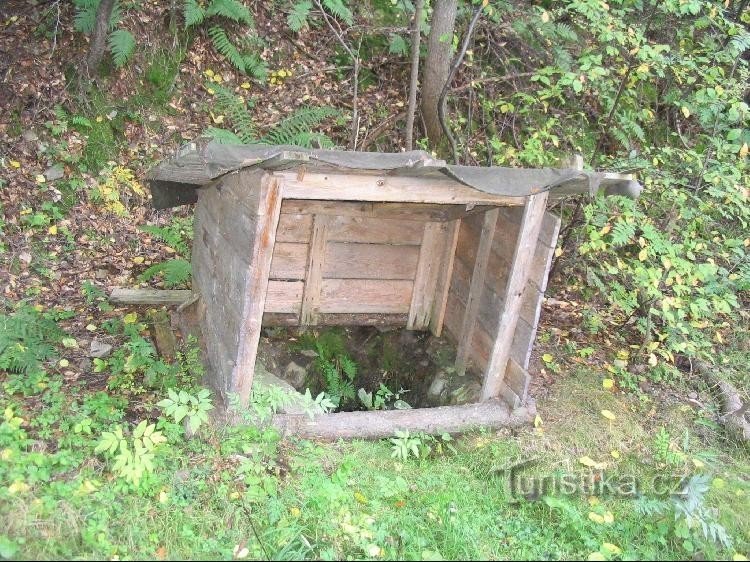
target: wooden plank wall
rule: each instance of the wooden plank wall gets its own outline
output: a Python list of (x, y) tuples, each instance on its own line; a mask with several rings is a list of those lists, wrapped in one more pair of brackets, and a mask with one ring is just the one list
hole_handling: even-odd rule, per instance
[[(362, 323), (371, 323), (366, 315), (379, 315), (383, 318), (401, 321), (404, 315), (412, 312), (410, 324), (416, 329), (429, 327), (443, 261), (443, 249), (454, 233), (453, 223), (430, 220), (443, 217), (448, 209), (437, 209), (432, 206), (415, 206), (409, 214), (408, 205), (385, 207), (364, 203), (285, 200), (281, 207), (266, 302), (264, 323), (294, 324), (294, 317), (298, 317), (303, 324), (336, 323), (336, 315), (347, 315), (348, 322), (362, 314)], [(413, 300), (415, 281), (420, 284), (428, 298)]]
[[(502, 311), (510, 264), (517, 239), (518, 230), (523, 212), (523, 207), (501, 207), (495, 228), (491, 251), (487, 260), (484, 284), (480, 292), (477, 320), (474, 325), (468, 353), (469, 366), (484, 372), (492, 349), (499, 318)], [(559, 218), (546, 212), (534, 256), (529, 280), (524, 290), (520, 315), (511, 347), (511, 359), (523, 370), (527, 369), (536, 332), (549, 267), (557, 240), (559, 229)], [(483, 216), (472, 215), (462, 219), (459, 234), (445, 317), (445, 326), (448, 332), (457, 343), (461, 343), (463, 323), (483, 226)], [(507, 384), (512, 384), (524, 400), (527, 384), (519, 377), (510, 377)]]
[(206, 347), (206, 357), (210, 374), (210, 383), (225, 401), (229, 391), (233, 391), (232, 372), (237, 361), (242, 330), (242, 313), (247, 295), (246, 284), (251, 267), (261, 189), (249, 189), (243, 182), (259, 186), (265, 173), (260, 170), (227, 175), (216, 183), (199, 190), (195, 216), (192, 258), (193, 290), (200, 294), (205, 304), (205, 314), (201, 321)]

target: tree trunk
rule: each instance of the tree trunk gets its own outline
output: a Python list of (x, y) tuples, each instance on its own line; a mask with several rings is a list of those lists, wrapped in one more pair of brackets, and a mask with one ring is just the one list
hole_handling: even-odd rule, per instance
[(420, 24), (424, 7), (424, 0), (417, 0), (415, 6), (414, 28), (412, 34), (411, 57), (411, 71), (409, 97), (406, 130), (406, 150), (413, 150), (413, 128), (416, 108), (419, 66), (421, 37)]
[(91, 36), (89, 51), (86, 62), (87, 71), (90, 76), (92, 72), (97, 72), (104, 55), (111, 17), (116, 0), (101, 0), (97, 10), (95, 26)]
[(440, 95), (449, 73), (451, 61), (452, 40), (457, 10), (457, 0), (435, 0), (433, 10), (430, 33), (428, 40), (428, 49), (423, 71), (421, 111), (425, 124), (427, 136), (433, 148), (437, 148), (443, 136), (443, 132), (438, 115), (438, 108)]

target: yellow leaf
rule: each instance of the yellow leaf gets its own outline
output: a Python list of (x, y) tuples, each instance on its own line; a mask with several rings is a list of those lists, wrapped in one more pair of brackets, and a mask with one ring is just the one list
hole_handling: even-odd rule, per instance
[(10, 494), (23, 493), (29, 490), (30, 488), (28, 484), (21, 480), (16, 480), (8, 487), (8, 491)]
[(609, 511), (608, 511), (603, 514), (604, 523), (608, 524), (612, 524), (614, 522), (614, 518), (613, 514)]
[(97, 330), (97, 326), (93, 324), (88, 324), (85, 329), (91, 332), (92, 332)]
[(715, 334), (715, 338), (718, 343), (723, 344), (724, 342), (723, 337), (722, 339), (721, 333), (717, 331)]
[(611, 226), (612, 225), (608, 224), (606, 225), (600, 229), (600, 234), (604, 235), (605, 234), (609, 233), (611, 230)]
[(695, 458), (691, 458), (692, 462), (696, 468), (701, 469), (705, 467), (705, 463), (704, 463), (699, 459)]
[(613, 389), (614, 385), (614, 379), (609, 378), (602, 380), (602, 385), (604, 389), (609, 390)]
[(42, 184), (46, 183), (46, 179), (44, 175), (42, 174), (38, 174), (37, 176), (36, 174), (35, 180), (38, 184)]
[(382, 554), (382, 549), (378, 546), (374, 544), (371, 544), (367, 546), (366, 551), (368, 556), (371, 557), (378, 557)]
[(648, 256), (648, 252), (646, 248), (644, 248), (639, 252), (638, 257), (638, 258), (641, 262), (642, 261), (646, 260)]
[(534, 427), (537, 428), (542, 426), (543, 425), (543, 421), (541, 417), (537, 414), (535, 417), (534, 422)]
[(639, 73), (647, 73), (649, 70), (649, 65), (644, 63), (640, 65), (639, 66), (636, 71)]
[(611, 456), (615, 459), (619, 459), (620, 457), (621, 456), (619, 451), (615, 450), (614, 450), (612, 451), (611, 452)]
[(11, 167), (16, 168), (20, 168), (21, 166), (20, 162), (19, 161), (11, 160), (10, 163)]
[(132, 262), (136, 264), (142, 264), (144, 261), (144, 257), (142, 256), (139, 256), (132, 258)]
[(97, 116), (95, 120), (99, 123), (103, 122), (104, 119), (103, 116)]
[(601, 553), (597, 551), (598, 552), (593, 552), (588, 556), (587, 560), (590, 561), (604, 561), (607, 559)]
[(555, 257), (559, 257), (561, 256), (563, 252), (562, 248), (557, 247), (555, 251)]
[(136, 322), (137, 320), (137, 314), (133, 312), (129, 313), (124, 316), (123, 321), (126, 324), (132, 324)]
[(158, 499), (159, 503), (166, 503), (168, 500), (168, 494), (166, 491), (162, 490), (159, 494)]
[(205, 75), (210, 78), (214, 76), (214, 71), (210, 69), (206, 69), (204, 72)]
[(617, 420), (616, 419), (616, 417), (614, 413), (609, 410), (605, 410), (607, 409), (601, 411), (602, 416), (611, 421)]
[(579, 463), (585, 466), (599, 470), (606, 468), (606, 463), (598, 462), (595, 461), (588, 456), (584, 456), (579, 459)]
[(690, 111), (686, 106), (682, 106), (681, 109), (682, 113), (686, 119), (690, 117)]
[(546, 23), (549, 22), (550, 18), (549, 14), (546, 10), (542, 12), (541, 16), (542, 22)]
[(590, 520), (598, 524), (604, 524), (605, 520), (603, 516), (598, 514), (594, 512), (589, 512), (588, 517)]
[(611, 543), (606, 543), (606, 542), (602, 544), (602, 548), (601, 550), (609, 554), (615, 555), (619, 555), (622, 554), (622, 550), (618, 546)]
[(222, 124), (224, 121), (224, 115), (220, 115), (216, 116), (212, 113), (211, 112), (212, 119), (215, 124)]
[(69, 366), (69, 361), (66, 359), (61, 359), (58, 364), (61, 368), (65, 368)]
[(723, 489), (725, 486), (725, 482), (722, 478), (718, 478), (718, 477), (713, 479), (712, 483), (712, 487), (716, 488), (717, 489)]
[(744, 158), (748, 156), (748, 153), (750, 150), (747, 143), (744, 143), (742, 147), (740, 149), (738, 154), (740, 158)]
[(56, 235), (57, 233), (57, 226), (55, 225), (53, 225), (48, 228), (48, 233), (51, 235)]
[(733, 561), (747, 561), (748, 559), (747, 557), (741, 554), (737, 553), (733, 555)]
[(292, 507), (290, 510), (290, 514), (294, 517), (297, 518), (301, 515), (301, 511), (300, 509), (296, 507)]
[(545, 354), (542, 356), (542, 360), (546, 363), (548, 363), (552, 362), (554, 358), (553, 357), (551, 354)]
[(652, 367), (657, 365), (658, 361), (658, 359), (654, 353), (650, 353), (652, 354), (649, 354), (648, 363)]
[(354, 493), (354, 497), (356, 501), (363, 504), (367, 503), (367, 498), (361, 492), (357, 491)]
[(13, 455), (13, 450), (9, 448), (6, 448), (1, 451), (0, 452), (0, 459), (4, 461), (8, 461)]
[(244, 89), (249, 89), (251, 86), (252, 85), (248, 82), (244, 82), (239, 86)]

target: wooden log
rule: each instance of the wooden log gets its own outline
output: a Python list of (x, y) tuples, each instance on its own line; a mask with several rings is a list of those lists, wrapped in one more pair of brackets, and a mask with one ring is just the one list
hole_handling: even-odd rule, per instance
[(150, 331), (156, 347), (157, 353), (169, 363), (175, 360), (177, 343), (175, 335), (172, 329), (170, 318), (165, 308), (149, 310), (148, 317), (149, 331)]
[(466, 365), (475, 326), (479, 312), (480, 302), (485, 283), (485, 278), (498, 216), (498, 209), (493, 209), (485, 213), (484, 219), (472, 275), (472, 280), (467, 299), (461, 330), (459, 336), (459, 345), (456, 356), (456, 369), (459, 374), (463, 374), (466, 370)]
[(497, 397), (504, 378), (521, 307), (523, 291), (528, 281), (530, 269), (546, 207), (548, 192), (529, 196), (525, 209), (517, 240), (505, 294), (504, 307), (497, 328), (493, 347), (485, 373), (482, 395), (483, 401)]
[(127, 305), (174, 306), (179, 305), (191, 299), (193, 295), (192, 290), (167, 290), (148, 288), (144, 288), (130, 289), (118, 287), (114, 287), (110, 294), (109, 300), (112, 304), (123, 305)]
[(505, 427), (516, 427), (529, 423), (531, 419), (531, 411), (524, 408), (512, 410), (502, 401), (494, 400), (476, 404), (402, 410), (344, 412), (319, 415), (312, 419), (305, 415), (287, 415), (283, 414), (274, 416), (272, 423), (283, 435), (295, 435), (303, 438), (330, 441), (341, 439), (380, 439), (394, 436), (396, 430), (405, 430), (430, 434), (455, 434), (467, 432), (477, 428), (498, 429)]

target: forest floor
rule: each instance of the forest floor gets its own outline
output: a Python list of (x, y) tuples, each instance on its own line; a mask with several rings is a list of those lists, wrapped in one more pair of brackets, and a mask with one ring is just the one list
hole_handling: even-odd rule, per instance
[[(148, 6), (137, 16), (139, 54), (121, 70), (112, 69), (81, 96), (71, 72), (85, 56), (86, 40), (71, 29), (69, 7), (61, 15), (18, 0), (0, 5), (0, 347), (12, 342), (24, 369), (0, 365), (0, 558), (200, 558), (573, 559), (743, 559), (750, 551), (750, 455), (724, 437), (713, 392), (695, 377), (611, 386), (611, 351), (628, 345), (582, 317), (581, 303), (559, 267), (549, 289), (531, 368), (539, 415), (533, 426), (497, 432), (477, 431), (462, 437), (395, 436), (391, 440), (326, 444), (287, 439), (259, 426), (203, 427), (196, 437), (186, 440), (182, 426), (159, 415), (166, 379), (195, 390), (196, 361), (187, 348), (174, 370), (152, 354), (145, 309), (112, 307), (105, 298), (112, 286), (164, 285), (164, 276), (143, 277), (150, 267), (181, 254), (179, 244), (188, 244), (191, 209), (153, 211), (142, 183), (149, 168), (223, 117), (213, 113), (208, 78), (258, 97), (252, 113), (259, 130), (266, 130), (305, 103), (351, 109), (350, 77), (336, 68), (334, 40), (313, 31), (294, 38), (274, 14), (258, 7), (255, 26), (268, 45), (262, 54), (271, 69), (291, 71), (275, 84), (247, 83), (198, 36), (186, 50), (180, 39), (165, 38), (162, 7)], [(376, 127), (404, 111), (407, 63), (371, 60), (372, 84), (360, 91), (361, 139), (371, 150), (400, 150), (400, 135)], [(155, 424), (166, 440), (137, 484), (125, 480), (96, 446), (115, 423), (135, 425), (142, 420)], [(745, 373), (750, 362), (750, 327), (740, 325), (717, 359)], [(324, 132), (333, 138), (348, 139), (348, 121), (341, 119), (325, 124)], [(162, 229), (158, 235), (141, 229), (146, 225)], [(91, 357), (104, 344), (107, 356)]]

